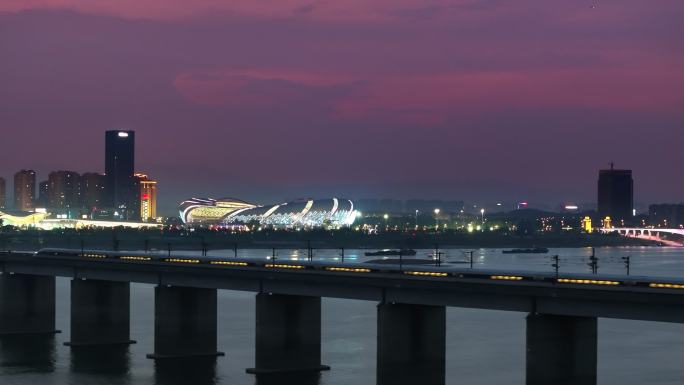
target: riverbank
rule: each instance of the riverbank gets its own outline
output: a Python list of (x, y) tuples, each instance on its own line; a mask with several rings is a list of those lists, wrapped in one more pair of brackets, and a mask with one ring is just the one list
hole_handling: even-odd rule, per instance
[(375, 234), (368, 234), (351, 230), (322, 231), (264, 231), (233, 233), (212, 231), (142, 230), (110, 229), (106, 230), (13, 231), (0, 233), (0, 250), (34, 250), (47, 247), (119, 250), (197, 250), (274, 248), (303, 249), (344, 248), (367, 249), (396, 248), (433, 248), (437, 246), (443, 248), (519, 248), (534, 247), (561, 248), (623, 246), (657, 246), (656, 242), (624, 237), (614, 234), (590, 234), (574, 233), (548, 234), (542, 233), (528, 236), (491, 232), (476, 233), (452, 232), (386, 232)]

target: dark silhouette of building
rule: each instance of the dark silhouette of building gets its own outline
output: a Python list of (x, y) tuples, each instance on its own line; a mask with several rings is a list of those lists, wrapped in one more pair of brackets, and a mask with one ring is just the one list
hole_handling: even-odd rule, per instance
[(21, 170), (14, 175), (14, 207), (16, 210), (27, 211), (31, 211), (34, 209), (36, 189), (36, 172), (32, 170)]
[(633, 211), (634, 207), (633, 198), (633, 179), (631, 170), (616, 170), (611, 162), (611, 168), (607, 170), (600, 170), (598, 184), (598, 211), (600, 218), (610, 217), (614, 226), (619, 226), (623, 223), (630, 223), (633, 217)]
[(137, 180), (134, 176), (135, 131), (106, 131), (106, 137), (105, 160), (105, 204), (113, 210), (115, 219), (132, 220), (136, 220), (140, 218), (139, 205), (139, 188)]
[(680, 227), (684, 226), (684, 204), (680, 203), (681, 204), (653, 204), (649, 206), (649, 224), (653, 226), (668, 228)]
[(81, 207), (81, 178), (78, 173), (71, 171), (54, 171), (49, 173), (48, 182), (48, 211), (57, 214), (65, 214), (70, 218), (76, 217)]
[(39, 185), (38, 198), (35, 205), (37, 207), (43, 208), (47, 208), (49, 200), (49, 181), (43, 181), (39, 183)]
[(6, 184), (5, 179), (0, 177), (0, 209), (5, 209), (6, 207)]
[(91, 213), (102, 208), (103, 208), (104, 195), (105, 191), (105, 175), (97, 173), (84, 173), (81, 177), (81, 188), (82, 206)]

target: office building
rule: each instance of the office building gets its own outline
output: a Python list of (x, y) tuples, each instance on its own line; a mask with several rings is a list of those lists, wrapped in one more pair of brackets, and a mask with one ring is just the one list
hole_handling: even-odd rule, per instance
[(611, 168), (607, 170), (600, 170), (598, 184), (598, 212), (601, 219), (610, 217), (613, 225), (619, 226), (630, 223), (633, 217), (634, 204), (633, 201), (633, 179), (631, 170), (621, 170), (615, 169), (611, 163)]
[(115, 219), (126, 220), (136, 220), (140, 218), (139, 197), (139, 188), (134, 174), (135, 140), (135, 131), (107, 131), (105, 143), (105, 204), (113, 210)]
[(81, 189), (82, 207), (91, 213), (103, 207), (105, 188), (105, 175), (97, 173), (84, 173), (81, 177)]
[(143, 174), (135, 174), (140, 188), (140, 219), (143, 221), (150, 221), (156, 219), (157, 215), (157, 181), (149, 179), (147, 175)]
[(6, 208), (6, 184), (5, 179), (0, 177), (0, 210)]
[(60, 215), (66, 215), (67, 218), (72, 218), (76, 216), (81, 206), (81, 179), (78, 173), (71, 171), (54, 171), (49, 173), (48, 180), (48, 202), (47, 207), (49, 212)]
[(32, 170), (21, 170), (14, 175), (14, 207), (16, 210), (27, 211), (31, 211), (34, 209), (36, 189), (36, 172)]

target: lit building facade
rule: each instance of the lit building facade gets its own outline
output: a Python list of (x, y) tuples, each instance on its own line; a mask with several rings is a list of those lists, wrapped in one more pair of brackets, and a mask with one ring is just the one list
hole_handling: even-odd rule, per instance
[(14, 175), (14, 207), (16, 210), (27, 211), (31, 211), (34, 209), (36, 189), (36, 172), (32, 170), (21, 170)]
[(618, 225), (629, 224), (633, 217), (633, 211), (634, 207), (633, 198), (633, 179), (631, 170), (622, 170), (614, 169), (612, 165), (610, 170), (600, 170), (598, 184), (598, 213), (600, 218), (610, 217), (613, 223)]
[(593, 231), (592, 221), (591, 217), (587, 216), (585, 216), (582, 220), (582, 229), (587, 233), (591, 234)]
[(135, 131), (106, 131), (105, 148), (105, 205), (113, 210), (117, 219), (126, 220), (136, 220), (140, 218), (139, 201), (139, 188), (134, 174), (135, 158)]
[(270, 205), (256, 205), (232, 198), (214, 199), (205, 199), (195, 198), (182, 203), (180, 207), (180, 216), (184, 223), (191, 224), (207, 224), (223, 226), (240, 226), (257, 224), (263, 226), (282, 228), (308, 228), (331, 227), (338, 228), (352, 225), (356, 217), (353, 201), (346, 199), (313, 199)]
[(157, 181), (149, 179), (147, 175), (143, 174), (135, 174), (140, 188), (140, 217), (142, 221), (150, 221), (157, 218)]
[(0, 209), (5, 209), (6, 207), (6, 183), (5, 179), (0, 177)]

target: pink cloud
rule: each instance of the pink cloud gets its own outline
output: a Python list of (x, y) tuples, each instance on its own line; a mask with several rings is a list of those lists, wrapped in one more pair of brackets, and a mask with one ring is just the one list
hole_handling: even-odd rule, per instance
[[(349, 84), (353, 79), (339, 74), (289, 70), (255, 69), (220, 69), (205, 71), (193, 71), (180, 74), (174, 79), (174, 87), (189, 100), (195, 103), (209, 105), (262, 106), (266, 105), (283, 104), (303, 93), (314, 94), (322, 89)], [(260, 84), (266, 87), (253, 87)]]
[[(456, 20), (465, 23), (484, 20), (490, 22), (500, 17), (509, 18), (536, 16), (541, 20), (552, 18), (572, 22), (607, 22), (647, 17), (651, 13), (666, 9), (681, 10), (681, 2), (677, 0), (660, 0), (656, 7), (639, 0), (624, 0), (617, 4), (590, 0), (582, 1), (550, 0), (542, 2), (536, 0), (504, 1), (482, 0), (373, 0), (258, 0), (115, 0), (3, 0), (0, 4), (0, 11), (13, 12), (28, 10), (71, 10), (88, 14), (108, 15), (117, 17), (139, 19), (174, 20), (221, 15), (243, 16), (268, 19), (296, 18), (333, 21), (360, 21), (373, 22), (412, 18), (440, 19), (449, 22)], [(591, 8), (598, 3), (598, 8)]]
[(158, 19), (183, 19), (220, 13), (268, 18), (278, 18), (299, 17), (330, 20), (365, 20), (374, 21), (391, 18), (404, 12), (418, 11), (432, 7), (446, 8), (453, 7), (469, 7), (482, 2), (482, 0), (431, 0), (425, 3), (412, 0), (378, 0), (374, 1), (356, 0), (333, 1), (329, 0), (204, 0), (119, 0), (115, 1), (103, 0), (4, 0), (0, 5), (0, 11), (16, 11), (40, 9), (59, 10), (73, 10), (85, 13), (110, 15), (127, 18)]
[[(256, 106), (286, 104), (295, 97), (292, 91), (282, 91), (282, 84), (298, 87), (296, 95), (306, 94), (307, 99), (327, 100), (333, 118), (358, 120), (377, 119), (393, 123), (410, 122), (426, 125), (439, 125), (455, 114), (487, 114), (494, 111), (513, 109), (541, 109), (568, 108), (625, 110), (667, 114), (680, 112), (684, 106), (684, 76), (675, 62), (643, 64), (637, 67), (623, 67), (529, 70), (511, 71), (466, 71), (432, 74), (397, 74), (368, 76), (339, 72), (314, 72), (268, 69), (253, 69), (198, 71), (181, 74), (175, 79), (174, 86), (191, 102), (209, 105), (231, 105)], [(348, 91), (330, 97), (325, 91), (331, 87), (346, 87)], [(267, 88), (253, 86), (261, 82), (270, 82)]]
[(684, 84), (684, 76), (676, 65), (655, 65), (648, 68), (606, 69), (568, 69), (535, 71), (473, 72), (384, 78), (373, 81), (369, 87), (365, 88), (353, 96), (337, 102), (334, 108), (339, 118), (364, 118), (377, 114), (384, 115), (394, 120), (416, 120), (425, 124), (441, 122), (454, 112), (461, 113), (485, 114), (492, 111), (514, 108), (578, 108), (627, 110), (660, 113), (679, 113), (684, 107), (684, 93), (680, 92)]

